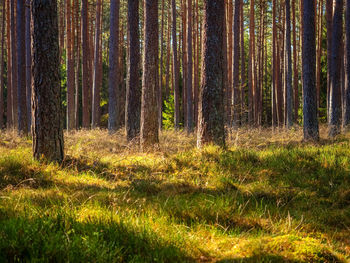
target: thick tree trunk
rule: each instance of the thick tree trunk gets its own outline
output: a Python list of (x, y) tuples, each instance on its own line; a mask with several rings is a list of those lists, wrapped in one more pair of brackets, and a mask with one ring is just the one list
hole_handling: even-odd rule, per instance
[(157, 103), (158, 75), (158, 30), (158, 0), (145, 0), (144, 3), (144, 56), (143, 70), (142, 87), (141, 117), (141, 127), (140, 138), (141, 148), (144, 150), (153, 145), (159, 143), (158, 132)]
[(95, 128), (100, 126), (100, 119), (101, 115), (100, 102), (101, 98), (100, 96), (102, 79), (100, 67), (100, 63), (101, 57), (100, 59), (101, 39), (101, 13), (102, 7), (101, 9), (102, 4), (101, 0), (97, 0), (96, 7), (96, 13), (95, 34), (94, 59), (93, 76), (92, 111), (92, 127)]
[(341, 53), (341, 49), (338, 44), (342, 42), (343, 34), (343, 0), (336, 0), (333, 19), (332, 40), (332, 46), (331, 53), (332, 51), (331, 62), (331, 70), (330, 101), (330, 109), (329, 116), (330, 114), (329, 129), (329, 136), (334, 137), (341, 132), (341, 119), (342, 115), (341, 100), (341, 62), (342, 58)]
[(345, 56), (346, 61), (345, 68), (345, 110), (344, 114), (343, 123), (345, 130), (349, 131), (350, 121), (350, 0), (347, 0), (346, 3), (346, 31), (345, 29), (346, 35)]
[(109, 89), (108, 87), (109, 95), (109, 99), (108, 106), (109, 112), (108, 129), (110, 133), (114, 133), (117, 129), (120, 122), (118, 119), (119, 113), (117, 112), (117, 108), (119, 104), (118, 93), (117, 95), (119, 81), (118, 78), (119, 74), (118, 73), (119, 49), (119, 8), (120, 4), (119, 0), (111, 0), (110, 15), (110, 41), (109, 46), (110, 44), (109, 59)]
[(286, 102), (286, 106), (285, 104), (287, 114), (286, 115), (286, 126), (288, 129), (292, 127), (293, 123), (293, 100), (292, 77), (292, 66), (291, 43), (291, 23), (290, 0), (285, 0), (285, 7), (286, 17), (285, 22), (286, 20), (285, 27), (286, 25), (285, 32), (285, 80)]
[(32, 128), (33, 136), (33, 152), (34, 158), (39, 159), (45, 158), (50, 161), (62, 161), (64, 156), (63, 127), (61, 112), (62, 112), (61, 103), (60, 75), (59, 68), (60, 61), (59, 56), (59, 39), (57, 9), (57, 0), (32, 0), (32, 34), (33, 44), (32, 48), (33, 60), (32, 64), (33, 70), (33, 98), (32, 102), (33, 110), (33, 124)]
[(127, 81), (126, 86), (127, 90), (126, 97), (126, 113), (125, 117), (126, 131), (128, 141), (134, 140), (135, 138), (139, 136), (140, 130), (141, 99), (140, 74), (140, 56), (139, 33), (139, 0), (129, 0), (128, 3), (128, 25), (129, 47), (129, 52), (127, 66)]
[(316, 47), (315, 24), (315, 17), (314, 0), (304, 0), (303, 11), (303, 54), (302, 58), (303, 62), (303, 89), (304, 103), (303, 107), (304, 125), (304, 140), (308, 141), (309, 140), (317, 141), (319, 138), (319, 131), (317, 113), (316, 83)]
[(214, 143), (223, 146), (225, 145), (224, 114), (224, 102), (223, 98), (224, 90), (224, 71), (226, 70), (223, 66), (223, 60), (226, 55), (223, 52), (224, 41), (223, 30), (225, 18), (224, 0), (213, 1), (205, 0), (204, 3), (204, 12), (203, 25), (204, 29), (203, 36), (202, 65), (202, 77), (200, 93), (199, 108), (199, 122), (197, 144), (200, 147), (208, 143)]
[(177, 26), (176, 19), (176, 0), (171, 0), (172, 8), (171, 6), (172, 12), (172, 41), (173, 59), (173, 63), (174, 91), (174, 99), (175, 107), (174, 120), (175, 130), (179, 129), (180, 117), (180, 105), (179, 100), (180, 102), (179, 85), (179, 71), (177, 47), (177, 39), (176, 30)]

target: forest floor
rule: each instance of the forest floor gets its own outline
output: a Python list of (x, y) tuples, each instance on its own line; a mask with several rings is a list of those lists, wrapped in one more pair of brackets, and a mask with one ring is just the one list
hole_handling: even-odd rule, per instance
[(202, 150), (196, 149), (195, 137), (179, 132), (162, 132), (159, 150), (141, 153), (136, 146), (127, 142), (121, 133), (111, 136), (105, 130), (81, 131), (66, 135), (66, 159), (62, 165), (42, 164), (32, 159), (30, 138), (22, 139), (9, 132), (0, 134), (0, 262), (27, 261), (62, 262), (346, 262), (350, 260), (350, 133), (332, 141), (325, 139), (324, 129), (320, 144), (301, 143), (302, 131), (298, 129), (288, 132), (283, 131), (274, 133), (270, 130), (241, 130), (232, 133), (229, 137), (227, 151), (210, 145)]

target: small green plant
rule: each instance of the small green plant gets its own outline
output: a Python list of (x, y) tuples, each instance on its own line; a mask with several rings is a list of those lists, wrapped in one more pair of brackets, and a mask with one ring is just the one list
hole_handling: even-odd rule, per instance
[[(174, 96), (172, 95), (170, 95), (168, 100), (164, 100), (163, 122), (163, 128), (166, 130), (170, 130), (174, 128), (175, 122), (174, 118), (175, 112), (175, 107)], [(182, 126), (182, 123), (180, 123), (180, 126)]]

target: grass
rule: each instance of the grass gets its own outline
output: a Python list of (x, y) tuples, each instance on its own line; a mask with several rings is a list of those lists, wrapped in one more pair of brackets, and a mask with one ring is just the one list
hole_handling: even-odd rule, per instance
[(162, 132), (159, 150), (141, 153), (135, 143), (128, 144), (122, 132), (110, 137), (105, 130), (81, 131), (66, 135), (66, 159), (62, 165), (52, 164), (41, 164), (31, 158), (31, 140), (18, 137), (10, 132), (0, 133), (0, 262), (234, 262), (348, 262), (350, 258), (350, 135), (345, 135), (334, 141), (323, 140), (318, 144), (306, 144), (301, 142), (301, 130), (273, 132), (269, 130), (251, 130), (241, 129), (228, 135), (228, 148), (223, 150), (214, 146), (208, 146), (202, 150), (195, 149), (195, 138), (180, 132)]

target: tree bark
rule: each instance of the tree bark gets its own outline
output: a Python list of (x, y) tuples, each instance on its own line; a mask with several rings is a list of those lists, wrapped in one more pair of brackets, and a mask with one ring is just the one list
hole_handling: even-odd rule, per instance
[(109, 89), (108, 87), (109, 95), (109, 99), (108, 106), (109, 112), (108, 129), (111, 134), (117, 131), (118, 125), (120, 121), (118, 119), (119, 113), (117, 112), (117, 108), (119, 104), (119, 99), (117, 94), (119, 81), (118, 78), (119, 45), (119, 10), (120, 4), (119, 0), (111, 0), (110, 15), (110, 40), (109, 63)]
[(33, 57), (32, 65), (33, 73), (33, 98), (32, 102), (33, 108), (33, 152), (34, 158), (39, 160), (43, 158), (50, 161), (62, 161), (64, 156), (63, 127), (61, 116), (61, 95), (59, 66), (60, 62), (59, 55), (59, 39), (57, 9), (57, 0), (32, 0), (32, 7), (31, 11), (33, 24), (32, 31), (33, 47), (32, 51)]
[(234, 8), (233, 25), (233, 35), (234, 39), (233, 44), (233, 82), (232, 80), (233, 88), (233, 94), (232, 98), (233, 106), (233, 119), (232, 126), (236, 129), (239, 125), (240, 117), (239, 119), (240, 111), (240, 94), (241, 96), (239, 89), (239, 74), (240, 74), (239, 70), (240, 50), (240, 14), (241, 3), (239, 2), (242, 0), (235, 0)]
[(83, 61), (82, 70), (82, 99), (83, 103), (82, 108), (82, 128), (90, 128), (90, 107), (89, 94), (90, 90), (89, 79), (91, 72), (89, 69), (89, 62), (90, 56), (89, 43), (88, 8), (88, 0), (82, 0), (82, 13), (81, 11), (82, 18), (82, 57)]
[(94, 58), (93, 77), (92, 112), (92, 127), (95, 128), (100, 126), (100, 120), (101, 114), (100, 103), (101, 97), (100, 97), (102, 78), (100, 69), (102, 65), (100, 65), (101, 34), (101, 20), (102, 0), (97, 0), (96, 5), (96, 14), (95, 33)]
[(250, 27), (249, 31), (250, 37), (249, 43), (250, 41), (249, 48), (249, 63), (248, 68), (249, 66), (248, 77), (248, 121), (249, 125), (252, 125), (254, 121), (254, 109), (255, 93), (254, 95), (255, 87), (255, 34), (255, 7), (254, 0), (251, 0), (250, 3)]
[(187, 0), (187, 66), (186, 87), (186, 102), (187, 110), (186, 127), (187, 133), (191, 133), (193, 130), (193, 108), (192, 87), (192, 0)]
[(159, 143), (158, 132), (157, 103), (158, 75), (158, 48), (159, 50), (158, 41), (158, 0), (144, 0), (144, 59), (143, 66), (142, 89), (141, 114), (141, 125), (140, 140), (142, 151), (153, 145)]
[(343, 123), (345, 130), (349, 131), (350, 121), (350, 0), (346, 0), (346, 30), (345, 28), (346, 35), (345, 56), (346, 61), (345, 68), (345, 110), (344, 114)]
[(179, 89), (179, 71), (177, 47), (177, 38), (176, 31), (177, 27), (176, 18), (176, 0), (171, 0), (172, 8), (171, 6), (172, 12), (172, 39), (173, 61), (173, 65), (174, 73), (173, 71), (174, 83), (174, 100), (175, 106), (174, 121), (175, 129), (177, 130), (179, 129), (180, 117), (180, 106), (179, 102), (180, 98)]
[(298, 77), (297, 56), (297, 50), (296, 31), (296, 22), (295, 5), (295, 1), (297, 0), (292, 0), (292, 4), (293, 32), (293, 80), (294, 100), (294, 122), (298, 124), (298, 118), (299, 98), (298, 81), (299, 75)]
[(9, 129), (13, 128), (13, 121), (14, 123), (12, 108), (13, 110), (12, 103), (13, 99), (12, 98), (12, 88), (12, 73), (13, 75), (12, 68), (12, 60), (11, 39), (11, 31), (10, 27), (11, 23), (10, 6), (10, 0), (7, 0), (6, 3), (6, 20), (7, 28), (6, 26), (7, 44), (7, 112), (7, 128)]
[(126, 117), (125, 121), (126, 125), (126, 132), (128, 141), (134, 140), (139, 135), (140, 131), (141, 97), (140, 76), (139, 69), (140, 71), (140, 55), (139, 32), (139, 0), (129, 0), (128, 3), (128, 25), (129, 47), (129, 53), (127, 67), (128, 67), (127, 74), (127, 79), (126, 108)]
[(341, 48), (339, 48), (339, 43), (341, 43), (343, 38), (343, 0), (336, 0), (336, 4), (334, 10), (332, 36), (332, 46), (331, 53), (332, 51), (331, 60), (331, 67), (330, 100), (330, 109), (329, 116), (330, 114), (329, 129), (329, 136), (332, 138), (339, 134), (341, 131), (341, 119), (342, 115), (341, 100), (341, 58), (342, 60), (341, 52)]
[(27, 119), (28, 131), (30, 132), (32, 117), (31, 111), (32, 111), (31, 107), (32, 87), (31, 82), (32, 78), (31, 67), (31, 59), (32, 61), (31, 54), (31, 21), (30, 4), (30, 0), (27, 0), (26, 3), (25, 20), (26, 18), (25, 33), (25, 56), (26, 72), (25, 77), (26, 75), (26, 99), (27, 115)]
[(285, 25), (285, 80), (286, 100), (286, 104), (285, 106), (287, 110), (286, 119), (286, 124), (287, 130), (291, 128), (293, 124), (293, 100), (292, 77), (292, 66), (291, 43), (291, 23), (290, 0), (285, 0), (285, 10), (286, 14)]
[(12, 85), (12, 113), (13, 123), (15, 128), (18, 128), (18, 77), (17, 79), (18, 74), (17, 53), (16, 42), (17, 44), (16, 33), (16, 19), (15, 15), (16, 13), (15, 6), (15, 2), (14, 0), (9, 2), (11, 2), (11, 52), (12, 52), (11, 56), (12, 60), (12, 81), (11, 79)]
[(333, 0), (326, 0), (326, 17), (327, 37), (327, 118), (329, 122), (330, 120), (329, 110), (330, 108), (330, 93), (331, 75), (331, 71), (332, 45), (332, 29), (333, 9)]
[(5, 1), (3, 1), (2, 4), (2, 16), (1, 21), (2, 19), (1, 34), (1, 51), (0, 70), (0, 117), (0, 130), (3, 129), (4, 125), (4, 58), (5, 46), (4, 48), (5, 38), (5, 31), (6, 33), (5, 26), (5, 15), (6, 17), (5, 10)]
[(315, 24), (315, 17), (314, 0), (304, 0), (303, 9), (303, 54), (302, 58), (303, 62), (303, 93), (304, 99), (303, 103), (304, 129), (304, 140), (307, 141), (311, 140), (315, 141), (319, 140), (319, 130), (317, 114), (316, 82), (316, 47)]
[(223, 58), (227, 55), (223, 53), (224, 39), (223, 33), (224, 29), (225, 13), (224, 9), (225, 5), (224, 0), (213, 1), (205, 0), (204, 3), (204, 12), (203, 25), (204, 29), (203, 36), (202, 65), (202, 77), (200, 93), (199, 108), (199, 124), (198, 131), (197, 146), (201, 148), (204, 144), (213, 143), (223, 146), (225, 145), (224, 114), (224, 102), (223, 98), (224, 90), (224, 71), (226, 70), (223, 66)]

